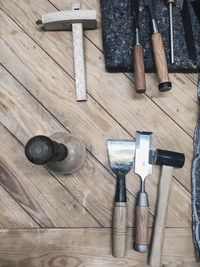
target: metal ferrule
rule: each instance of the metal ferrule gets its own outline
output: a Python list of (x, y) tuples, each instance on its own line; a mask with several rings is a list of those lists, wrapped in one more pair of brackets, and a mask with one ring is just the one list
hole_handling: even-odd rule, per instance
[(140, 45), (140, 39), (139, 32), (139, 28), (136, 28), (135, 32), (136, 34), (136, 43), (134, 44), (139, 45)]
[(158, 29), (157, 24), (155, 19), (152, 19), (153, 32), (155, 33), (159, 32)]
[(150, 251), (149, 250), (149, 245), (142, 245), (136, 244), (135, 247), (136, 251), (143, 253)]
[(144, 207), (148, 207), (149, 205), (148, 196), (146, 192), (140, 192), (137, 198), (137, 206)]

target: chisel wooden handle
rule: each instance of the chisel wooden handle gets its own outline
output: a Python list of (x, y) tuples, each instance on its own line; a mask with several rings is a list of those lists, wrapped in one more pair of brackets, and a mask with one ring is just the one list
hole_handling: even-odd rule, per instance
[(169, 199), (171, 184), (172, 177), (173, 167), (169, 166), (163, 166), (162, 168), (162, 172), (159, 184), (159, 194), (156, 215), (154, 230), (153, 235), (153, 239), (149, 260), (149, 264), (153, 267), (161, 267), (162, 252), (165, 230), (165, 224), (166, 220), (167, 210)]
[(143, 93), (146, 91), (146, 87), (145, 74), (144, 63), (143, 50), (142, 45), (138, 44), (134, 46), (134, 67), (135, 85), (135, 91), (138, 93)]
[(148, 227), (149, 213), (149, 209), (148, 198), (147, 193), (143, 192), (140, 192), (138, 196), (136, 208), (136, 217), (135, 228), (136, 226), (135, 235), (135, 250), (139, 251), (140, 252), (147, 252), (149, 248), (149, 236)]
[(127, 228), (127, 213), (126, 202), (116, 202), (115, 205), (114, 209), (113, 224), (113, 256), (120, 258), (125, 256), (126, 252), (126, 248)]
[(172, 87), (171, 83), (169, 80), (168, 69), (167, 64), (166, 55), (162, 39), (161, 34), (158, 32), (152, 34), (152, 43), (154, 58), (156, 66), (157, 75), (158, 75), (159, 86), (159, 90), (164, 92), (170, 90)]

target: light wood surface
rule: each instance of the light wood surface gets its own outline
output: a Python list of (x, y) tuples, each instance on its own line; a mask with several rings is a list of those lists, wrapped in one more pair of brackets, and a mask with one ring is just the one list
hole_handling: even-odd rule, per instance
[(135, 89), (137, 93), (144, 93), (146, 90), (145, 72), (144, 66), (143, 49), (141, 45), (135, 45), (133, 49), (134, 49), (133, 54), (134, 52), (134, 69), (135, 85)]
[(72, 24), (73, 41), (74, 53), (74, 65), (75, 71), (76, 91), (76, 100), (79, 101), (85, 101), (87, 97), (86, 96), (86, 86), (85, 67), (84, 58), (83, 31), (83, 27), (82, 23), (76, 23)]
[(172, 181), (173, 170), (174, 168), (170, 166), (163, 166), (161, 175), (159, 183), (158, 200), (155, 222), (153, 233), (152, 244), (150, 254), (149, 262), (152, 267), (160, 267), (162, 264), (162, 251), (165, 234), (165, 226), (167, 214), (167, 209), (169, 201), (171, 185)]
[[(85, 266), (98, 266), (113, 267), (117, 266), (138, 267), (147, 267), (146, 262), (147, 254), (145, 255), (132, 250), (132, 230), (129, 229), (128, 233), (127, 248), (127, 257), (120, 259), (111, 256), (111, 229), (77, 229), (45, 229), (23, 230), (0, 230), (0, 237), (2, 242), (0, 244), (0, 253), (1, 263), (4, 266), (28, 266), (32, 267), (39, 266), (68, 266), (72, 267)], [(167, 266), (186, 267), (195, 267), (200, 265), (196, 263), (193, 248), (190, 229), (166, 229), (166, 240), (164, 248), (164, 262)], [(182, 243), (180, 247), (180, 242)]]
[(113, 216), (113, 242), (113, 250), (112, 252), (114, 257), (121, 258), (125, 256), (126, 255), (126, 251), (127, 233), (127, 203), (125, 202), (116, 202), (115, 204)]
[[(100, 23), (100, 4), (99, 0), (81, 1), (84, 9), (97, 9), (98, 29), (94, 31), (84, 31), (84, 38), (88, 96), (87, 102), (76, 103), (74, 93), (75, 77), (74, 73), (72, 35), (66, 32), (43, 32), (36, 27), (35, 22), (43, 14), (67, 9), (65, 0), (17, 0), (0, 0), (0, 32), (1, 36), (0, 47), (1, 51), (0, 86), (0, 120), (3, 125), (1, 132), (1, 159), (3, 170), (7, 172), (5, 180), (1, 179), (0, 228), (81, 227), (77, 229), (22, 230), (18, 231), (1, 230), (0, 263), (6, 266), (49, 266), (53, 265), (80, 266), (146, 266), (147, 256), (133, 251), (133, 229), (135, 198), (140, 186), (140, 180), (132, 173), (127, 174), (127, 223), (129, 230), (127, 245), (127, 256), (122, 259), (112, 258), (111, 228), (112, 224), (112, 213), (115, 190), (115, 180), (108, 167), (106, 145), (107, 138), (131, 138), (137, 130), (148, 130), (154, 132), (154, 147), (184, 152), (186, 156), (185, 166), (181, 169), (175, 170), (173, 180), (166, 221), (166, 228), (163, 252), (163, 262), (169, 266), (184, 267), (197, 266), (192, 242), (191, 223), (191, 162), (193, 155), (193, 132), (198, 116), (198, 103), (196, 95), (197, 74), (174, 73), (169, 75), (174, 88), (165, 94), (158, 92), (156, 74), (146, 74), (147, 89), (145, 94), (139, 95), (134, 92), (135, 81), (133, 74), (109, 73), (105, 72)], [(59, 131), (72, 132), (84, 141), (88, 151), (87, 161), (83, 168), (73, 175), (67, 176), (54, 176), (42, 167), (36, 168), (24, 159), (23, 146), (32, 135), (39, 134), (50, 135)], [(160, 167), (155, 167), (151, 179), (147, 179), (146, 186), (150, 202), (150, 217), (149, 226), (152, 226), (155, 211)]]
[[(160, 33), (156, 32), (158, 33), (153, 33), (151, 38), (154, 57), (156, 67), (156, 71), (158, 76), (158, 80), (159, 84), (162, 83), (169, 82), (168, 68), (167, 63), (166, 54), (162, 38)], [(171, 89), (171, 85), (170, 87), (164, 89), (166, 90), (170, 90)]]

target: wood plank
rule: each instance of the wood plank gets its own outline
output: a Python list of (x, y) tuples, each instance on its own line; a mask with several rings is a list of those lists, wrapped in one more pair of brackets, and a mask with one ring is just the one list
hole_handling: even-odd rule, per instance
[(2, 165), (0, 180), (1, 186), (6, 189), (21, 206), (43, 227), (86, 227), (86, 226), (95, 227), (100, 226), (97, 222), (84, 208), (76, 199), (72, 197), (66, 189), (61, 186), (59, 182), (55, 180), (53, 176), (42, 167), (38, 167), (29, 163), (25, 158), (24, 153), (24, 149), (20, 143), (7, 131), (1, 126), (0, 130), (1, 134), (1, 167)]
[[(93, 45), (87, 40), (85, 40), (87, 65), (88, 89), (90, 95), (100, 103), (102, 107), (108, 111), (129, 133), (133, 133), (137, 130), (157, 130), (155, 133), (155, 147), (161, 147), (179, 151), (186, 154), (186, 164), (182, 170), (175, 170), (175, 176), (189, 191), (191, 187), (190, 178), (191, 161), (193, 156), (192, 149), (192, 139), (153, 102), (146, 95), (138, 96), (133, 91), (133, 83), (122, 74), (114, 74), (106, 73), (104, 69), (104, 63), (102, 57), (102, 53)], [(40, 0), (33, 2), (20, 0), (17, 4), (12, 0), (7, 3), (2, 1), (2, 6), (31, 36), (35, 40), (71, 75), (73, 75), (72, 44), (71, 36), (67, 33), (57, 32), (43, 32), (39, 31), (35, 28), (34, 21), (44, 13), (51, 11), (55, 9), (44, 0)], [(195, 123), (197, 111), (197, 106), (194, 101), (194, 97), (187, 97), (187, 110), (193, 110), (192, 115), (188, 115), (189, 121), (186, 121), (182, 112), (180, 112), (182, 120), (185, 124), (190, 125), (190, 133), (192, 133)], [(105, 149), (103, 153), (104, 160), (99, 149), (96, 149), (96, 141), (92, 145), (94, 153), (98, 154), (98, 158), (105, 161)], [(3, 54), (4, 59), (2, 59), (4, 63), (15, 75), (19, 75), (20, 70), (14, 70)], [(173, 99), (180, 99), (178, 96), (176, 97), (171, 97), (168, 103), (173, 103), (173, 110), (174, 114), (180, 109), (174, 107), (180, 107), (180, 105), (174, 104)], [(51, 67), (52, 76), (56, 74)], [(112, 135), (107, 132), (107, 136), (112, 137)], [(29, 14), (29, 16), (25, 16), (24, 13)], [(64, 50), (66, 56), (63, 57)], [(12, 41), (9, 45), (13, 46)], [(163, 94), (163, 102), (165, 98)], [(23, 57), (21, 54), (21, 61)]]
[[(195, 84), (192, 83), (190, 79), (186, 78), (188, 77), (183, 74), (179, 73), (170, 73), (169, 76), (173, 86), (171, 90), (165, 93), (160, 92), (157, 87), (155, 83), (155, 79), (152, 79), (153, 74), (146, 74), (147, 86), (147, 95), (169, 116), (181, 127), (192, 137), (198, 116), (198, 101), (196, 95), (197, 88)], [(134, 81), (133, 75), (127, 74), (128, 77), (133, 81)], [(196, 74), (192, 74), (193, 76)]]
[[(157, 84), (157, 78), (155, 74), (147, 74), (147, 94), (161, 109), (165, 111), (182, 127), (191, 135), (193, 136), (193, 132), (198, 114), (197, 112), (191, 112), (191, 110), (198, 110), (198, 106), (196, 96), (196, 87), (186, 76), (179, 73), (170, 73), (170, 79), (173, 85), (173, 90), (165, 94), (158, 91)], [(45, 45), (42, 39), (38, 40), (43, 47), (44, 47), (46, 51), (50, 51), (50, 53), (57, 62), (73, 76), (73, 63), (68, 65), (63, 56), (57, 56), (67, 49), (70, 53), (67, 58), (71, 58), (72, 50), (70, 52), (71, 46), (67, 43), (66, 45), (66, 39), (72, 38), (70, 34), (66, 35), (61, 43), (56, 39), (53, 43), (56, 47), (56, 42), (58, 42), (61, 46), (63, 50), (51, 48), (53, 44), (47, 41)], [(82, 2), (84, 7), (90, 9), (97, 9), (98, 29), (95, 31), (85, 31), (85, 35), (90, 40), (103, 52), (102, 44), (101, 21), (100, 6), (99, 1), (95, 0), (91, 1), (83, 0)], [(27, 32), (31, 33), (29, 26), (35, 21), (36, 17), (36, 12), (48, 13), (50, 8), (49, 3), (43, 4), (41, 3), (40, 8), (42, 6), (46, 6), (46, 9), (42, 12), (41, 9), (34, 10), (34, 14), (30, 14), (33, 16), (33, 20), (28, 24), (18, 16), (12, 12), (13, 9), (10, 10), (7, 5), (4, 7), (12, 16)], [(64, 10), (68, 8), (65, 1), (61, 0), (52, 0), (48, 2), (50, 2), (56, 7), (60, 10)], [(102, 55), (99, 55), (94, 58), (94, 61), (91, 57), (91, 52), (90, 47), (86, 52), (86, 57), (90, 59), (93, 63), (94, 66), (96, 61), (97, 57), (102, 57)], [(128, 74), (129, 78), (134, 81), (134, 74)], [(20, 6), (25, 7), (24, 2)], [(134, 90), (134, 84), (132, 84), (132, 90)], [(37, 38), (36, 36), (32, 37), (36, 40)], [(12, 4), (9, 0), (9, 5), (13, 5)], [(134, 94), (132, 97), (136, 96)], [(196, 74), (189, 74), (192, 75)], [(28, 8), (28, 2), (27, 5)]]
[[(72, 82), (64, 72), (47, 56), (37, 47), (35, 43), (31, 40), (9, 19), (1, 12), (2, 22), (2, 34), (4, 41), (1, 48), (5, 50), (5, 56), (1, 55), (2, 62), (31, 92), (37, 98), (68, 128), (73, 133), (79, 136), (84, 136), (84, 140), (91, 152), (108, 168), (107, 160), (106, 141), (109, 137), (116, 138), (128, 138), (131, 136), (122, 128), (99, 106), (89, 97), (87, 103), (82, 103), (79, 105), (75, 105), (75, 101), (71, 98), (71, 92)], [(187, 225), (191, 223), (190, 212), (190, 196), (184, 188), (178, 187), (176, 190), (181, 197), (181, 201), (187, 209), (180, 212), (177, 218), (178, 202), (171, 203), (172, 213), (169, 224), (174, 226), (181, 225)], [(24, 144), (27, 140), (27, 133), (30, 134), (30, 130), (33, 126), (30, 120), (30, 113), (33, 117), (34, 112), (30, 112), (24, 113), (21, 108), (17, 110), (20, 112), (18, 122), (21, 126), (23, 130), (14, 128), (13, 123), (9, 123), (7, 119), (8, 113), (6, 115), (3, 122), (9, 130), (15, 134)], [(159, 168), (155, 168), (155, 173), (153, 177), (147, 180), (147, 188), (150, 195), (151, 210), (154, 211), (156, 199), (156, 186), (159, 174)], [(127, 178), (127, 186), (134, 196), (139, 189), (140, 180), (131, 174)], [(42, 131), (47, 127), (48, 123), (44, 124), (42, 119), (41, 125), (43, 125)], [(102, 225), (110, 225), (110, 221), (106, 220)], [(8, 114), (16, 120), (16, 116), (11, 112)], [(93, 200), (95, 200), (98, 195), (100, 200), (102, 196), (97, 193)], [(99, 177), (97, 170), (95, 184)], [(60, 89), (55, 95), (55, 87)], [(68, 84), (69, 91), (66, 91), (66, 84)], [(13, 68), (14, 65), (20, 66), (20, 68)], [(38, 118), (34, 118), (34, 126)], [(103, 174), (102, 177), (107, 177), (108, 174)], [(53, 72), (57, 75), (52, 78)], [(80, 197), (80, 193), (77, 192), (77, 197)], [(109, 213), (106, 218), (111, 218)], [(88, 179), (88, 185), (92, 182)], [(26, 102), (31, 104), (32, 100)], [(38, 131), (34, 129), (33, 134)], [(99, 216), (101, 220), (105, 217)], [(26, 133), (25, 137), (22, 133)], [(45, 71), (42, 67), (45, 66)], [(42, 115), (45, 112), (41, 111)], [(9, 111), (9, 104), (7, 108)]]
[[(1, 100), (0, 104), (3, 112), (2, 117), (3, 124), (24, 144), (26, 143), (28, 139), (34, 135), (40, 134), (49, 135), (61, 131), (67, 133), (63, 126), (58, 123), (15, 79), (2, 67), (0, 67), (1, 89), (0, 88)], [(75, 173), (67, 176), (63, 175), (57, 175), (56, 177), (79, 202), (104, 226), (110, 227), (111, 225), (113, 202), (115, 187), (115, 178), (107, 171), (88, 153), (87, 161), (82, 169)], [(47, 178), (48, 174), (47, 172), (43, 172), (42, 168), (33, 165), (26, 160), (22, 155), (21, 162), (25, 161), (25, 165), (21, 164), (23, 173), (29, 176), (40, 189), (43, 185), (44, 194), (53, 199), (48, 201), (61, 201), (61, 207), (63, 204), (63, 200), (67, 197), (60, 193), (58, 195), (51, 192), (46, 193), (48, 186), (44, 180), (50, 180), (51, 186), (56, 187), (57, 182)], [(128, 193), (128, 199), (131, 204), (129, 207), (128, 220), (130, 227), (133, 223), (133, 210), (132, 208), (135, 202), (134, 196)], [(82, 210), (88, 218), (88, 224), (95, 227), (100, 225), (91, 221), (91, 217), (86, 210)], [(74, 213), (74, 218), (71, 216), (73, 220), (81, 218), (83, 212), (80, 212), (80, 216)], [(64, 206), (64, 210), (62, 211), (63, 217), (70, 217)], [(60, 209), (56, 202), (52, 205), (58, 210)], [(32, 172), (37, 173), (37, 178), (31, 175)], [(77, 206), (76, 202), (72, 201), (71, 202), (69, 197), (67, 200)], [(59, 223), (59, 227), (63, 227), (63, 223)], [(81, 225), (85, 227), (85, 222)], [(73, 223), (69, 226), (74, 226)], [(16, 161), (15, 157), (13, 160)], [(32, 190), (30, 186), (28, 187)]]
[[(125, 258), (119, 259), (112, 257), (111, 252), (111, 233), (109, 229), (38, 229), (40, 230), (35, 229), (31, 230), (0, 230), (0, 237), (2, 242), (0, 244), (0, 261), (3, 266), (9, 266), (18, 267), (27, 266), (31, 267), (54, 266), (68, 266), (72, 267), (85, 266), (103, 266), (107, 267), (116, 266), (137, 267), (141, 266), (145, 267), (147, 254), (138, 253), (132, 249), (132, 233), (131, 229), (128, 233), (127, 255)], [(199, 266), (199, 263), (196, 263), (193, 246), (191, 233), (190, 229), (167, 229), (166, 234), (166, 238), (163, 253), (163, 263), (179, 267), (190, 267)]]
[[(198, 116), (198, 112), (193, 112), (198, 110), (198, 105), (196, 97), (196, 89), (195, 85), (190, 82), (190, 80), (196, 80), (196, 74), (192, 73), (184, 75), (180, 73), (170, 73), (170, 79), (172, 83), (173, 87), (172, 91), (164, 94), (158, 91), (157, 84), (157, 76), (154, 74), (146, 73), (147, 87), (147, 95), (163, 110), (191, 135), (193, 136), (194, 126), (195, 128), (196, 119)], [(101, 18), (100, 4), (98, 0), (89, 1), (85, 0), (82, 0), (83, 6), (88, 8), (97, 10), (98, 28), (95, 32), (91, 31), (86, 31), (84, 35), (102, 51), (103, 51), (102, 41)], [(57, 8), (60, 10), (64, 10), (67, 8), (64, 0), (52, 0), (48, 2), (50, 2)], [(134, 82), (134, 74), (127, 74), (128, 77)], [(134, 83), (132, 86), (132, 90), (134, 90)], [(62, 67), (66, 68), (66, 64), (61, 66), (64, 66)], [(60, 63), (58, 60), (58, 57), (55, 59)]]
[[(38, 228), (39, 226), (28, 213), (24, 212), (26, 211), (11, 197), (0, 185), (0, 228)], [(0, 171), (0, 176), (1, 174), (1, 169)], [(2, 168), (1, 166), (0, 169)]]

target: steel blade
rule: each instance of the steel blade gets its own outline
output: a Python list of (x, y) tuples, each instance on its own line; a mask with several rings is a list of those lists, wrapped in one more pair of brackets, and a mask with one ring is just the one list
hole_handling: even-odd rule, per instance
[(152, 173), (152, 134), (154, 133), (150, 132), (136, 132), (136, 138), (135, 157), (135, 173), (137, 173), (143, 180)]

